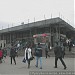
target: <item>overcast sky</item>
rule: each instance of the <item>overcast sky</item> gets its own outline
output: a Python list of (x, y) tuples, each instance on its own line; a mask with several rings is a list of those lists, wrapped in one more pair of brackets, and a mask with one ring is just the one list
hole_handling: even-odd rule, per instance
[(41, 20), (44, 19), (44, 14), (47, 19), (51, 18), (51, 13), (52, 15), (52, 17), (58, 17), (60, 12), (60, 17), (65, 20), (65, 21), (69, 23), (73, 26), (75, 27), (74, 24), (74, 0), (0, 0), (0, 29), (5, 28), (7, 28), (9, 24), (9, 27), (19, 25), (23, 22), (26, 23), (27, 23), (29, 18), (29, 22), (32, 22), (34, 21), (34, 17), (35, 17), (35, 21)]

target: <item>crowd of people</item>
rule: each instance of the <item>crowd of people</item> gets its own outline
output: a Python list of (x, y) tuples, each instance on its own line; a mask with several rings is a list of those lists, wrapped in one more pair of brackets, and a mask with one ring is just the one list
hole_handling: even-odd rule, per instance
[[(40, 43), (38, 43), (38, 44), (35, 48), (34, 54), (32, 51), (32, 48), (30, 44), (27, 44), (25, 48), (24, 58), (26, 63), (26, 60), (28, 64), (28, 68), (30, 68), (30, 64), (31, 60), (34, 60), (32, 59), (36, 58), (36, 62), (35, 66), (38, 67), (39, 67), (38, 65), (39, 63), (38, 63), (40, 60), (40, 65), (40, 69), (42, 69), (42, 62), (43, 64), (42, 59), (43, 55), (42, 57), (43, 49)], [(55, 58), (55, 64), (54, 68), (57, 68), (57, 62), (59, 58), (61, 62), (64, 67), (65, 70), (67, 67), (63, 59), (65, 54), (65, 43), (63, 43), (63, 47), (60, 43), (60, 46), (57, 41), (56, 44), (56, 45), (53, 50), (54, 50)], [(11, 65), (13, 60), (14, 62), (15, 66), (16, 65), (16, 61), (15, 57), (17, 56), (16, 50), (14, 45), (12, 43), (10, 51)], [(6, 59), (7, 54), (7, 50), (5, 49), (2, 50), (0, 47), (0, 63), (2, 63), (2, 60), (4, 56)], [(47, 46), (47, 44), (45, 44), (45, 49), (44, 47), (45, 51), (45, 54), (46, 58), (51, 56), (50, 55), (50, 54), (47, 53), (50, 51), (50, 46)], [(18, 50), (20, 46), (19, 44), (17, 50)]]

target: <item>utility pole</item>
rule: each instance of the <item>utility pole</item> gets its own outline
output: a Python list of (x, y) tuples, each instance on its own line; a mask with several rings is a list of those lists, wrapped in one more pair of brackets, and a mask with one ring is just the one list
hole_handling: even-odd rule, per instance
[(46, 25), (46, 18), (44, 14), (45, 25)]

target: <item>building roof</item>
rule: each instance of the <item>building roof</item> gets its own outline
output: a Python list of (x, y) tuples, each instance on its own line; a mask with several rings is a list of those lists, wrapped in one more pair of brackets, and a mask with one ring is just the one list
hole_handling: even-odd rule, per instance
[(14, 32), (17, 31), (21, 31), (28, 30), (32, 28), (39, 27), (47, 27), (51, 25), (53, 26), (57, 26), (58, 25), (63, 28), (64, 27), (66, 27), (68, 31), (75, 31), (75, 28), (73, 27), (63, 20), (61, 18), (57, 17), (58, 18), (53, 18), (40, 21), (29, 23), (30, 24), (25, 24), (13, 27), (4, 29), (2, 30), (0, 30), (0, 34), (3, 33), (13, 32), (14, 30)]

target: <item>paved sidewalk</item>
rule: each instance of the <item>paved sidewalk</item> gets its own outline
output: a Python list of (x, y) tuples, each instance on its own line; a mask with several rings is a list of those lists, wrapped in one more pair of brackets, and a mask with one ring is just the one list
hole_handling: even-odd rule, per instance
[[(10, 61), (10, 57), (5, 58), (7, 59), (3, 59), (6, 61), (1, 64), (0, 65), (0, 75), (29, 75), (29, 71), (31, 74), (31, 71), (38, 72), (36, 71), (43, 72), (54, 72), (55, 70), (55, 72), (59, 71), (62, 72), (63, 71), (64, 72), (69, 71), (67, 72), (74, 71), (75, 71), (75, 58), (64, 58), (64, 60), (67, 66), (67, 68), (65, 71), (64, 68), (59, 60), (58, 61), (58, 68), (54, 68), (54, 57), (47, 58), (47, 60), (44, 56), (42, 60), (43, 68), (44, 69), (39, 69), (39, 67), (37, 68), (36, 69), (35, 64), (36, 60), (35, 59), (31, 61), (31, 66), (29, 70), (27, 67), (27, 63), (23, 63), (22, 61), (23, 57), (16, 57), (17, 64), (15, 66), (14, 62), (11, 66)], [(34, 74), (33, 73), (33, 75), (34, 75)], [(45, 75), (45, 74), (44, 73), (44, 75)], [(69, 75), (70, 75), (70, 74), (69, 73)]]

